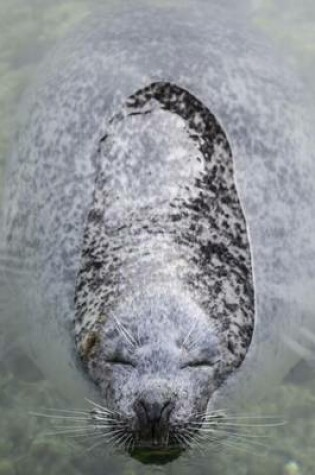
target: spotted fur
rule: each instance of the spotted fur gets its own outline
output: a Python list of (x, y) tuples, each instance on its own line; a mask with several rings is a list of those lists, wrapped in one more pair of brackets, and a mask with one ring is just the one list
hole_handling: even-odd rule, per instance
[(89, 359), (86, 342), (106, 321), (106, 317), (131, 292), (145, 293), (146, 286), (158, 289), (169, 286), (169, 282), (186, 292), (203, 310), (216, 327), (224, 348), (224, 354), (221, 366), (221, 377), (240, 365), (250, 344), (254, 322), (254, 305), (250, 250), (244, 217), (234, 181), (232, 153), (225, 134), (215, 118), (203, 104), (188, 92), (178, 86), (167, 83), (155, 83), (129, 97), (125, 110), (113, 117), (109, 131), (100, 142), (98, 159), (99, 165), (93, 203), (89, 212), (82, 250), (82, 261), (77, 282), (76, 299), (76, 337), (79, 351), (85, 360)]

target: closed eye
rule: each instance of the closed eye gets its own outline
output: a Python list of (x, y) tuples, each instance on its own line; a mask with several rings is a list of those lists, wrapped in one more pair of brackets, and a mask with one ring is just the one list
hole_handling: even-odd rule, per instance
[(207, 360), (200, 360), (198, 361), (194, 361), (187, 363), (181, 367), (183, 369), (187, 367), (212, 367), (214, 363)]
[(130, 366), (135, 367), (134, 363), (129, 360), (128, 360), (121, 358), (112, 358), (107, 360), (107, 363), (111, 364), (118, 365)]

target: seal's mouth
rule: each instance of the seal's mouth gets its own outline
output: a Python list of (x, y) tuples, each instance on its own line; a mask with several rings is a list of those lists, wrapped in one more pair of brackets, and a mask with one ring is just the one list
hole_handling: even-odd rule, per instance
[(153, 464), (162, 465), (170, 462), (178, 458), (186, 449), (186, 447), (179, 444), (174, 438), (173, 434), (164, 432), (159, 434), (161, 437), (150, 437), (144, 438), (138, 437), (136, 443), (129, 452), (130, 456), (145, 464)]
[(150, 464), (163, 465), (171, 462), (177, 459), (185, 450), (184, 448), (177, 446), (168, 446), (170, 447), (162, 446), (151, 446), (147, 445), (149, 446), (139, 447), (134, 449), (130, 452), (130, 456), (135, 459), (144, 464)]

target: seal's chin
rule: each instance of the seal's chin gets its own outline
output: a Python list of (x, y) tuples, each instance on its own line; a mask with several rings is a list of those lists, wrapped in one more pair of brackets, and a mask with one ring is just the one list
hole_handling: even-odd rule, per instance
[(175, 460), (183, 453), (185, 449), (181, 447), (177, 446), (153, 446), (146, 445), (148, 446), (139, 447), (134, 449), (130, 452), (130, 456), (140, 462), (144, 464), (148, 464), (163, 465), (171, 462)]

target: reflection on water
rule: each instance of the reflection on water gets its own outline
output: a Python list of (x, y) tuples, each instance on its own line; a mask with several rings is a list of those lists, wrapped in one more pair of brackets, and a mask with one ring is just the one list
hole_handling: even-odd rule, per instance
[[(229, 474), (309, 475), (315, 472), (315, 458), (313, 451), (315, 444), (315, 376), (312, 364), (300, 363), (287, 377), (281, 386), (271, 388), (268, 397), (262, 403), (241, 409), (247, 415), (267, 415), (284, 418), (287, 422), (286, 426), (264, 427), (243, 425), (242, 430), (236, 430), (228, 441), (217, 440), (211, 452), (196, 451), (192, 456), (186, 455), (176, 462), (159, 469), (140, 464), (122, 455), (113, 454), (110, 449), (104, 453), (95, 446), (94, 434), (81, 434), (79, 428), (77, 434), (53, 435), (65, 428), (62, 420), (31, 416), (30, 412), (47, 413), (49, 408), (62, 409), (74, 409), (68, 401), (61, 400), (56, 391), (36, 366), (21, 350), (13, 335), (9, 336), (0, 327), (0, 406), (1, 410), (0, 427), (0, 475), (29, 474), (123, 474), (146, 473), (159, 470), (171, 473)], [(94, 4), (102, 3), (90, 0), (45, 2), (37, 0), (15, 0), (10, 3), (0, 0), (0, 108), (2, 112), (0, 132), (0, 157), (2, 170), (11, 130), (15, 122), (16, 105), (23, 90), (32, 77), (35, 67), (49, 47), (66, 33), (70, 27), (84, 18)], [(296, 64), (309, 87), (310, 93), (315, 94), (313, 79), (315, 64), (315, 44), (314, 31), (315, 7), (313, 1), (252, 0), (252, 5), (247, 10), (254, 24), (269, 34), (278, 44), (286, 47), (292, 54), (292, 63)]]

